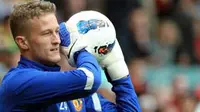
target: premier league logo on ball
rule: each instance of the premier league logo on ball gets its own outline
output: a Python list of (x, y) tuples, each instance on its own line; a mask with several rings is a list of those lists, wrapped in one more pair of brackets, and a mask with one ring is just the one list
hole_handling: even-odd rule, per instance
[(86, 21), (88, 20), (80, 20), (77, 24), (77, 26), (79, 33), (84, 34), (88, 32), (90, 30), (94, 30), (98, 28), (105, 27), (106, 25), (106, 24), (103, 20), (91, 19), (90, 20)]

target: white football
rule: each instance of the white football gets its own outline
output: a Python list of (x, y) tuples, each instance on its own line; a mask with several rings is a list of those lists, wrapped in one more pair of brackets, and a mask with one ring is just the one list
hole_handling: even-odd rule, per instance
[[(112, 49), (115, 44), (116, 40), (116, 32), (113, 24), (112, 23), (106, 16), (99, 12), (95, 11), (82, 11), (80, 12), (75, 14), (71, 17), (69, 19), (66, 23), (67, 26), (73, 27), (73, 30), (68, 32), (72, 33), (74, 30), (74, 32), (78, 32), (80, 36), (82, 36), (85, 38), (87, 38), (88, 47), (86, 49), (96, 57), (99, 61), (105, 57)], [(72, 44), (74, 43), (69, 43)], [(73, 42), (72, 40), (71, 42)], [(77, 37), (78, 39), (78, 36)]]

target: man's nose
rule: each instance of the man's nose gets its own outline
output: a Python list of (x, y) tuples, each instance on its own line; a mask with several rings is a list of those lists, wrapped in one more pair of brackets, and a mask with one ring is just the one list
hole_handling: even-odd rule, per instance
[(55, 44), (60, 44), (61, 42), (60, 37), (58, 33), (55, 33), (53, 36), (52, 43)]

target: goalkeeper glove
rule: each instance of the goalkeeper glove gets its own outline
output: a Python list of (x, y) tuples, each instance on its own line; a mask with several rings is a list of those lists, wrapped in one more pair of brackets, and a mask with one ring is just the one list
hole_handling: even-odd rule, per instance
[(116, 38), (115, 42), (115, 46), (114, 44), (113, 48), (110, 53), (108, 53), (106, 57), (102, 60), (100, 62), (101, 66), (106, 69), (107, 74), (108, 72), (109, 78), (112, 82), (113, 81), (126, 77), (129, 75), (129, 71), (124, 59), (124, 57), (122, 51), (118, 42)]
[(67, 23), (63, 22), (60, 25), (60, 32), (59, 32), (61, 40), (61, 52), (66, 56), (64, 57), (68, 58), (68, 61), (71, 66), (74, 67), (76, 66), (76, 59), (74, 55), (76, 52), (80, 51), (85, 48), (87, 47), (87, 42), (84, 37), (79, 35), (78, 30), (77, 32), (76, 28), (73, 28), (71, 24), (71, 26), (66, 22)]

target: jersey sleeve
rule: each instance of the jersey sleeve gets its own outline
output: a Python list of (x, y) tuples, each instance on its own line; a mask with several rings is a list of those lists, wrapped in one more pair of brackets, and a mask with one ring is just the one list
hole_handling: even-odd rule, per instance
[[(88, 112), (99, 111), (120, 112), (141, 112), (141, 109), (138, 101), (137, 96), (131, 82), (130, 77), (129, 75), (128, 77), (112, 82), (113, 88), (112, 86), (112, 91), (115, 92), (116, 96), (116, 104), (111, 102), (103, 97), (102, 95), (96, 93), (90, 96), (85, 98), (87, 110)], [(95, 103), (98, 102), (100, 103)], [(98, 105), (99, 104), (101, 105)]]
[(4, 86), (6, 91), (7, 96), (15, 98), (16, 101), (18, 101), (18, 104), (45, 104), (57, 102), (70, 100), (76, 98), (84, 97), (88, 95), (93, 93), (99, 88), (101, 80), (101, 71), (99, 66), (94, 56), (89, 53), (84, 51), (80, 53), (77, 59), (77, 67), (79, 67), (75, 70), (60, 72), (55, 72), (41, 71), (33, 69), (24, 69), (16, 70), (16, 72), (12, 74), (11, 73), (12, 77), (8, 83)]

